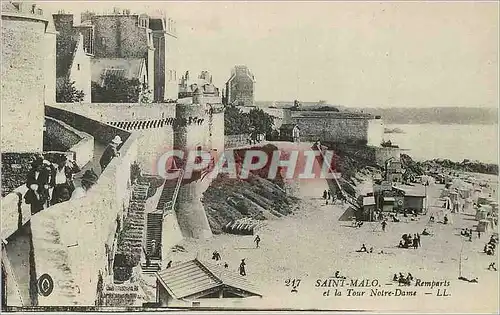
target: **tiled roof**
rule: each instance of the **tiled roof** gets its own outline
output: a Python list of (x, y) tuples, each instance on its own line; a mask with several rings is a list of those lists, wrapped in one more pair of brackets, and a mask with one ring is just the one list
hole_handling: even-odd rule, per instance
[(396, 189), (403, 192), (405, 196), (424, 197), (425, 197), (425, 191), (422, 189), (417, 188), (419, 187), (408, 186), (400, 185), (396, 186), (392, 186)]
[(234, 273), (234, 271), (228, 271), (223, 268), (208, 262), (204, 262), (194, 259), (168, 268), (157, 273), (157, 277), (170, 294), (177, 299), (185, 298), (204, 291), (222, 286), (226, 286), (245, 291), (253, 295), (261, 296), (253, 285), (248, 282), (244, 277)]
[(365, 206), (369, 205), (373, 205), (377, 204), (375, 202), (375, 198), (372, 196), (367, 196), (369, 197), (364, 197), (363, 200), (363, 205)]
[(157, 277), (173, 297), (179, 299), (198, 293), (202, 291), (220, 286), (222, 282), (201, 266), (197, 260), (194, 260), (185, 262), (162, 271), (158, 272)]
[(224, 285), (232, 287), (238, 289), (246, 291), (255, 295), (261, 296), (256, 287), (244, 277), (232, 271), (227, 270), (220, 266), (207, 262), (203, 262), (203, 264), (210, 272), (218, 277), (222, 281)]

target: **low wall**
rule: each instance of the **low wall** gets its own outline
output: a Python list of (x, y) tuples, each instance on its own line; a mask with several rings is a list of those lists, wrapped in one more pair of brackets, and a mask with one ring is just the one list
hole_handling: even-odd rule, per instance
[(374, 166), (385, 167), (385, 163), (388, 159), (393, 158), (399, 161), (400, 157), (400, 154), (402, 150), (398, 148), (367, 146), (360, 145), (336, 144), (332, 144), (325, 143), (331, 149), (340, 153), (343, 153), (358, 159), (363, 160), (368, 164)]
[(68, 148), (68, 151), (74, 152), (76, 162), (80, 167), (92, 160), (94, 152), (94, 137), (84, 132), (79, 131), (63, 122), (50, 117), (46, 117), (45, 120), (46, 132), (49, 138), (56, 139), (59, 143)]
[(241, 134), (239, 135), (225, 135), (224, 138), (224, 147), (227, 148), (231, 148), (243, 146), (248, 145), (248, 139), (250, 139), (250, 134)]
[(105, 248), (107, 243), (114, 239), (117, 218), (123, 216), (123, 211), (127, 209), (130, 198), (130, 166), (137, 156), (137, 140), (134, 135), (130, 135), (120, 149), (121, 156), (113, 159), (100, 176), (96, 184), (88, 191), (86, 196), (80, 199), (69, 201), (55, 205), (32, 216), (31, 221), (35, 262), (37, 275), (48, 273), (54, 280), (54, 290), (50, 296), (38, 296), (40, 306), (57, 306), (80, 305), (90, 306), (95, 304), (98, 275), (99, 271), (106, 275), (108, 261)]
[(95, 141), (106, 144), (111, 142), (112, 139), (117, 135), (121, 137), (122, 141), (125, 141), (130, 135), (130, 133), (124, 130), (104, 124), (90, 118), (78, 114), (54, 107), (49, 106), (45, 106), (45, 115), (54, 118), (67, 124), (72, 126), (72, 127), (89, 134), (93, 136)]
[(1, 238), (6, 239), (10, 236), (29, 220), (31, 216), (31, 211), (30, 205), (24, 203), (23, 197), (27, 190), (27, 186), (23, 185), (17, 188), (13, 191), (4, 197), (1, 201)]
[(176, 214), (174, 212), (170, 212), (165, 216), (163, 220), (162, 233), (162, 253), (163, 251), (162, 257), (166, 258), (168, 257), (166, 253), (170, 251), (170, 249), (181, 242), (183, 238), (182, 232), (179, 225)]

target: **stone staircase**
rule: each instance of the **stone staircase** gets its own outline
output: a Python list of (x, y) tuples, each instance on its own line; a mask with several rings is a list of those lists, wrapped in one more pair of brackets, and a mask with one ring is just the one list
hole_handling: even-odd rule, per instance
[(148, 274), (154, 273), (160, 270), (161, 268), (160, 262), (158, 261), (153, 261), (148, 265), (145, 263), (141, 263), (141, 269), (143, 273)]
[[(161, 260), (162, 233), (163, 223), (163, 219), (166, 214), (173, 211), (179, 189), (182, 181), (183, 173), (181, 170), (177, 182), (169, 181), (165, 182), (155, 211), (147, 213), (146, 222), (146, 253), (151, 260)], [(153, 240), (157, 249), (153, 252)], [(149, 266), (142, 270), (149, 270), (150, 266)]]
[[(157, 212), (148, 213), (147, 216), (146, 253), (149, 255), (150, 259), (161, 259), (161, 248), (158, 247), (161, 245), (162, 235), (162, 229), (163, 213), (159, 211), (155, 211)], [(152, 244), (154, 239), (157, 249), (156, 253), (152, 252), (153, 248)]]
[(147, 197), (149, 184), (142, 184), (133, 186), (132, 195), (132, 199), (130, 202), (128, 210), (128, 214), (125, 220), (124, 229), (122, 239), (117, 248), (117, 253), (133, 253), (134, 255), (141, 256), (143, 244), (145, 223), (145, 204)]
[(160, 211), (163, 211), (168, 202), (172, 202), (175, 193), (176, 185), (175, 183), (167, 182), (166, 182), (163, 188), (162, 194), (161, 195), (156, 209)]

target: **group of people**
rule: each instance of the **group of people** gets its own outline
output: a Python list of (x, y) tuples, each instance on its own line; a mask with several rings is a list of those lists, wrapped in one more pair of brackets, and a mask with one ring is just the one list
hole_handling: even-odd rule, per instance
[(417, 233), (412, 236), (411, 234), (403, 234), (402, 236), (402, 240), (400, 240), (398, 247), (401, 248), (409, 248), (414, 247), (412, 248), (416, 249), (421, 246), (420, 236), (421, 235)]
[(332, 190), (324, 190), (322, 198), (326, 201), (326, 205), (328, 205), (330, 200), (331, 200), (332, 204), (335, 203), (336, 199), (337, 199), (335, 194), (330, 191)]
[(47, 207), (72, 199), (76, 199), (82, 196), (97, 180), (97, 175), (90, 170), (85, 172), (82, 177), (80, 186), (75, 185), (74, 179), (74, 175), (81, 171), (75, 161), (68, 159), (66, 155), (61, 154), (54, 159), (54, 163), (49, 162), (41, 156), (37, 156), (31, 164), (31, 168), (28, 172), (26, 180), (26, 186), (28, 189), (24, 197), (25, 202), (31, 206), (31, 213), (35, 214)]
[[(76, 162), (69, 158), (64, 154), (58, 154), (54, 159), (52, 163), (42, 156), (37, 156), (31, 164), (31, 168), (28, 172), (26, 180), (26, 186), (28, 189), (24, 197), (25, 202), (30, 205), (32, 215), (39, 212), (47, 207), (72, 199), (77, 199), (85, 196), (86, 192), (97, 182), (98, 176), (93, 170), (88, 170), (81, 176), (79, 185), (75, 185), (75, 174), (80, 173), (81, 169)], [(122, 142), (120, 136), (115, 136), (104, 151), (100, 159), (101, 172), (103, 171), (111, 161), (115, 157), (119, 156), (118, 147)]]
[(362, 244), (361, 248), (358, 250), (356, 251), (359, 252), (373, 253), (374, 248), (372, 247), (370, 247), (369, 251), (366, 246), (364, 245), (366, 244)]
[(490, 238), (489, 242), (484, 246), (484, 252), (488, 255), (494, 255), (495, 253), (496, 246), (499, 240), (492, 235)]
[[(467, 228), (463, 228), (461, 232), (461, 236), (469, 237), (467, 238), (469, 239), (467, 240), (472, 241), (473, 231), (474, 230)], [(482, 233), (478, 230), (477, 232), (478, 236), (479, 239)]]
[(220, 254), (216, 249), (212, 254), (212, 260), (218, 261), (222, 259), (221, 258)]
[(406, 277), (400, 272), (398, 276), (398, 274), (394, 274), (393, 279), (393, 281), (400, 283), (398, 284), (407, 285), (411, 285), (411, 281), (413, 281), (413, 277), (410, 272)]

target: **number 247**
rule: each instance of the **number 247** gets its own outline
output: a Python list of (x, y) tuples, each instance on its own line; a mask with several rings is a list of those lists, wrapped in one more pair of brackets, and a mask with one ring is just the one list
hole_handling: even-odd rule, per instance
[(301, 279), (288, 279), (286, 280), (285, 281), (285, 286), (291, 286), (296, 288), (297, 287), (298, 287), (301, 281)]

